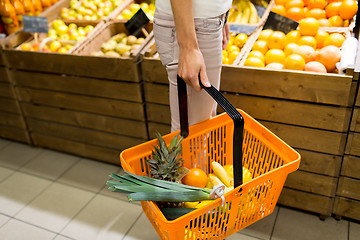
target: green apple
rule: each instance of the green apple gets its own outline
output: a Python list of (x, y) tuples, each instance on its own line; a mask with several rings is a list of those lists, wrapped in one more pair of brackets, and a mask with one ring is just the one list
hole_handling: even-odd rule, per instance
[(74, 23), (70, 23), (68, 27), (70, 31), (72, 29), (77, 30), (78, 26)]
[(127, 38), (127, 44), (130, 45), (136, 44), (138, 40), (135, 36), (131, 35), (130, 34)]
[(74, 46), (70, 44), (67, 44), (64, 46), (68, 51), (74, 47)]
[(64, 40), (70, 40), (70, 36), (67, 34), (63, 34), (59, 36), (59, 39)]
[(62, 20), (59, 19), (57, 19), (52, 22), (52, 26), (51, 27), (56, 30), (61, 26), (65, 26), (63, 25), (67, 26), (65, 24)]
[(60, 47), (57, 51), (58, 53), (62, 53), (63, 54), (68, 52), (68, 50), (64, 47)]
[(28, 43), (25, 43), (21, 45), (21, 49), (27, 51), (31, 51), (32, 49), (32, 44)]
[(135, 3), (130, 6), (130, 11), (134, 14), (140, 9), (140, 5)]
[(61, 25), (59, 26), (55, 29), (58, 35), (60, 35), (67, 34), (68, 32), (68, 26), (64, 25)]
[(125, 9), (121, 14), (121, 16), (125, 19), (130, 19), (133, 15), (133, 14), (129, 9)]
[(86, 25), (88, 26), (85, 26), (84, 30), (88, 33), (94, 30), (94, 26), (90, 25)]
[(81, 36), (85, 36), (86, 35), (86, 31), (85, 31), (84, 27), (78, 27), (78, 34)]

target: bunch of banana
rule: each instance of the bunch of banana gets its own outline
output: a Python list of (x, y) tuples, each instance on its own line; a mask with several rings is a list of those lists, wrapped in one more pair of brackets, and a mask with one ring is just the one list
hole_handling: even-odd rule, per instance
[(270, 3), (266, 0), (253, 0), (253, 3), (259, 6), (263, 6), (261, 7), (267, 8), (269, 4)]
[(255, 24), (259, 22), (260, 18), (254, 5), (250, 0), (234, 0), (233, 3), (233, 7), (230, 9), (229, 14), (228, 21), (232, 23), (245, 24)]

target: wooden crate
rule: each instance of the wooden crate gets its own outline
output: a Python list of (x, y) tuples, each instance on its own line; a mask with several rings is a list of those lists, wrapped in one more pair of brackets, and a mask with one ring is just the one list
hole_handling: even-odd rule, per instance
[[(81, 77), (15, 70), (11, 70), (10, 74), (16, 86), (16, 91), (19, 97), (22, 110), (26, 120), (33, 143), (37, 146), (50, 148), (100, 160), (119, 164), (118, 157), (111, 160), (109, 156), (114, 156), (114, 151), (119, 154), (122, 150), (146, 141), (148, 137), (141, 87), (139, 83), (114, 80)], [(59, 141), (64, 143), (64, 149), (60, 149), (56, 145)], [(101, 159), (101, 152), (105, 152), (107, 157)], [(78, 143), (73, 145), (73, 141)]]
[(8, 139), (22, 142), (27, 143), (31, 143), (27, 129), (27, 126), (24, 119), (13, 85), (10, 81), (7, 68), (0, 66), (0, 128), (0, 137)]
[(355, 200), (341, 197), (336, 197), (335, 200), (334, 204), (333, 213), (335, 214), (335, 218), (339, 219), (342, 217), (344, 217), (356, 220), (360, 220), (360, 201)]

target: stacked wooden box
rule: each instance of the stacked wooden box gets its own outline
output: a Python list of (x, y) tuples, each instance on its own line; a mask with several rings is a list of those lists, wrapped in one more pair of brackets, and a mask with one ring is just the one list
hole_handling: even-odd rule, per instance
[(8, 69), (6, 66), (6, 61), (4, 55), (3, 56), (2, 44), (0, 44), (0, 107), (0, 137), (22, 142), (30, 144), (30, 140), (25, 121), (15, 92), (13, 83), (10, 81)]
[(13, 49), (5, 49), (5, 55), (8, 59), (11, 78), (15, 85), (32, 140), (34, 145), (49, 148), (99, 160), (119, 164), (119, 154), (122, 150), (141, 143), (148, 139), (143, 102), (142, 85), (139, 78), (137, 58), (118, 58), (90, 56), (91, 52), (100, 50), (101, 44), (108, 38), (124, 29), (124, 23), (109, 23), (105, 24), (94, 33), (93, 37), (77, 48), (75, 54), (64, 54), (20, 51)]
[(337, 218), (345, 217), (357, 220), (360, 220), (360, 90), (358, 91), (351, 122), (350, 130), (347, 141), (345, 153), (342, 164), (336, 195), (333, 212)]

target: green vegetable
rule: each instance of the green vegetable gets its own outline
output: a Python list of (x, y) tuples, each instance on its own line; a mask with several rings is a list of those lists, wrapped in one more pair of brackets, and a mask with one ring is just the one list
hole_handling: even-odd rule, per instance
[(122, 176), (113, 173), (109, 176), (118, 181), (110, 180), (106, 184), (110, 186), (109, 189), (113, 191), (128, 193), (128, 197), (129, 201), (153, 201), (176, 202), (183, 202), (196, 201), (209, 200), (211, 190), (194, 187), (168, 181), (150, 178), (145, 176), (140, 176), (127, 172)]

